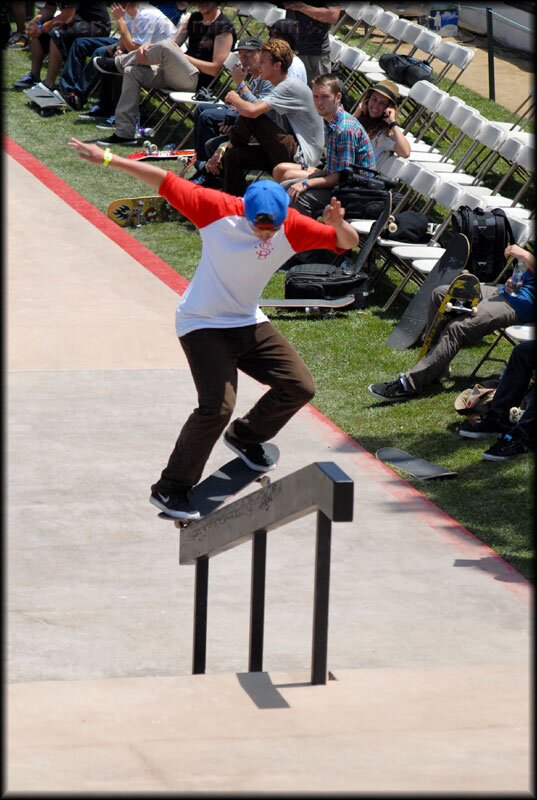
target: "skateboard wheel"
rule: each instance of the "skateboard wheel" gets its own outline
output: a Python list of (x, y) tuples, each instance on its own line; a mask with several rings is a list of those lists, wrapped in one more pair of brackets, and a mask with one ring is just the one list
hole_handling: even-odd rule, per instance
[(157, 153), (158, 151), (158, 146), (155, 144), (151, 144), (150, 147), (150, 153)]
[(445, 311), (449, 313), (450, 312), (453, 310), (453, 305), (451, 302), (447, 302), (445, 307)]
[(471, 308), (471, 315), (474, 316), (476, 315), (478, 311), (477, 306), (476, 308), (475, 306)]
[(145, 150), (149, 150), (149, 147), (150, 149), (152, 143), (148, 140), (146, 140), (143, 142), (143, 146)]
[(394, 222), (390, 222), (388, 225), (388, 230), (390, 233), (394, 233), (397, 231), (398, 227), (396, 223)]
[(255, 480), (260, 484), (261, 488), (266, 488), (271, 483), (270, 476), (264, 474)]

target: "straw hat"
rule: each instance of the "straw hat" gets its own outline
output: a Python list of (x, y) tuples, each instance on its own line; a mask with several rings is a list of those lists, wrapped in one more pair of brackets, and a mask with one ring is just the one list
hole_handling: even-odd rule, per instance
[(383, 80), (372, 86), (369, 90), (379, 93), (387, 98), (397, 106), (399, 105), (401, 99), (397, 85), (393, 82), (389, 80)]

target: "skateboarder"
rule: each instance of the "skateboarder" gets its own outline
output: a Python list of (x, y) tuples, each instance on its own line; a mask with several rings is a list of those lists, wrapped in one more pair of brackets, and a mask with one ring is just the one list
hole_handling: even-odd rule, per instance
[[(243, 199), (199, 186), (151, 164), (120, 157), (91, 143), (85, 143), (73, 138), (69, 144), (84, 159), (95, 164), (107, 164), (143, 181), (164, 197), (198, 227), (202, 241), (202, 253), (195, 276), (180, 301), (176, 316), (176, 331), (187, 358), (198, 394), (198, 405), (184, 425), (168, 462), (159, 479), (151, 488), (150, 502), (165, 513), (178, 519), (197, 519), (200, 513), (190, 505), (189, 491), (199, 481), (214, 444), (225, 428), (224, 442), (251, 468), (263, 472), (275, 467), (266, 459), (262, 444), (272, 438), (301, 407), (313, 397), (315, 389), (312, 376), (300, 357), (290, 344), (271, 324), (259, 308), (259, 297), (270, 276), (295, 252), (313, 247), (342, 252), (357, 245), (358, 234), (346, 220), (340, 203), (333, 198), (323, 214), (324, 224), (306, 217), (293, 209), (288, 209), (289, 197), (283, 188), (274, 181), (257, 181), (249, 186)], [(236, 398), (238, 368), (270, 388), (246, 415), (229, 425)]]
[[(524, 324), (534, 321), (535, 278), (534, 274), (535, 262), (533, 254), (525, 250), (518, 245), (514, 244), (507, 247), (504, 252), (506, 258), (512, 256), (523, 261), (526, 266), (522, 287), (515, 292), (510, 278), (503, 286), (481, 284), (483, 298), (477, 307), (475, 316), (466, 315), (462, 316), (456, 315), (449, 319), (439, 334), (436, 343), (420, 361), (409, 371), (401, 375), (398, 379), (384, 383), (372, 384), (367, 388), (373, 396), (382, 401), (396, 401), (413, 399), (425, 393), (429, 385), (438, 380), (448, 371), (449, 364), (464, 344), (478, 343), (483, 336), (500, 328), (515, 324)], [(433, 291), (429, 308), (427, 329), (431, 325), (447, 289), (447, 286), (441, 286)]]

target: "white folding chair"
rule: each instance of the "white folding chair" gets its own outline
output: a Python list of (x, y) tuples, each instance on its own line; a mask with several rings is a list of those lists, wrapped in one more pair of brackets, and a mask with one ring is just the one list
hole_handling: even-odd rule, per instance
[(445, 89), (448, 91), (458, 82), (461, 76), (473, 59), (475, 54), (475, 50), (458, 44), (454, 42), (450, 42), (443, 40), (436, 49), (432, 55), (432, 65), (437, 60), (444, 64), (434, 80), (434, 84), (446, 78), (448, 74), (454, 67), (457, 71), (449, 86)]
[(361, 20), (362, 11), (368, 6), (368, 3), (363, 3), (351, 2), (342, 4), (342, 13), (337, 23), (332, 28), (332, 32), (335, 36), (345, 24), (350, 25), (347, 31), (341, 38), (346, 43), (352, 37)]

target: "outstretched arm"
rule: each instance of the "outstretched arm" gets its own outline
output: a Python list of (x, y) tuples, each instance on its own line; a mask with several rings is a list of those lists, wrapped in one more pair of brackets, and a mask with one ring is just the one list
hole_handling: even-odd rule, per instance
[(86, 142), (82, 142), (73, 137), (69, 142), (69, 146), (73, 148), (81, 158), (94, 164), (102, 165), (107, 164), (112, 167), (119, 169), (148, 184), (149, 186), (158, 191), (167, 173), (166, 170), (144, 162), (123, 157), (113, 154), (107, 149), (106, 151), (97, 145)]
[(335, 228), (338, 247), (342, 249), (350, 249), (357, 245), (359, 240), (357, 231), (344, 219), (345, 211), (342, 207), (340, 202), (336, 198), (332, 197), (329, 204), (325, 208), (323, 214), (323, 220), (325, 224), (330, 225)]

